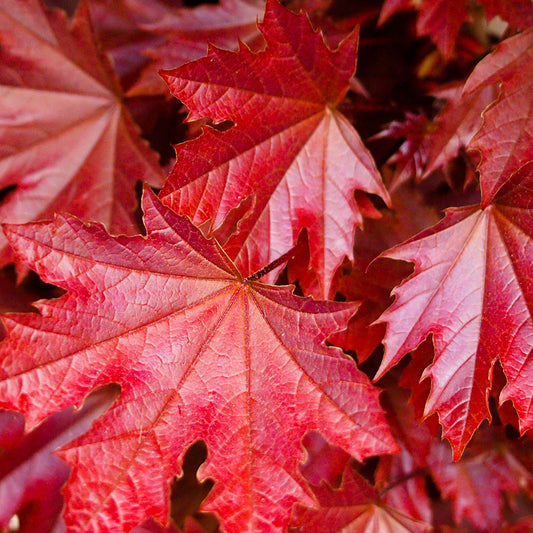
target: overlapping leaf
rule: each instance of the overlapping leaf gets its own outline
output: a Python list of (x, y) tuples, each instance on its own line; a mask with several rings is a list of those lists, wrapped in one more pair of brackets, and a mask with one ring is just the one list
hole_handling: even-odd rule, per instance
[[(417, 34), (426, 35), (433, 39), (445, 57), (449, 59), (452, 55), (458, 34), (462, 25), (466, 20), (470, 20), (470, 10), (475, 3), (465, 0), (385, 0), (380, 17), (381, 24), (397, 11), (413, 8), (419, 11), (417, 22)], [(488, 21), (498, 15), (515, 28), (526, 29), (533, 24), (533, 7), (529, 0), (515, 0), (503, 2), (496, 0), (480, 0), (476, 3), (483, 5)]]
[(455, 522), (460, 525), (466, 517), (479, 531), (494, 531), (503, 522), (503, 511), (506, 504), (516, 494), (524, 490), (531, 494), (533, 486), (533, 474), (531, 470), (532, 442), (526, 438), (521, 441), (510, 442), (503, 439), (497, 430), (489, 428), (482, 432), (462, 459), (458, 462), (453, 462), (449, 448), (446, 443), (433, 442), (428, 461), (433, 477), (439, 489), (452, 503)]
[(447, 102), (445, 106), (430, 122), (423, 114), (418, 115), (407, 113), (404, 123), (394, 121), (375, 138), (393, 137), (405, 138), (404, 142), (394, 154), (389, 158), (388, 163), (394, 165), (394, 175), (390, 185), (391, 192), (410, 179), (420, 181), (449, 163), (464, 150), (481, 127), (482, 121), (482, 113), (496, 98), (495, 90), (492, 86), (485, 87), (466, 96), (462, 95), (462, 84), (453, 84), (448, 87), (441, 88), (432, 95)]
[(533, 426), (532, 397), (533, 370), (530, 354), (533, 349), (533, 287), (530, 274), (530, 266), (533, 259), (533, 163), (528, 163), (511, 176), (485, 208), (470, 207), (451, 210), (442, 222), (387, 252), (385, 256), (415, 262), (415, 273), (395, 291), (396, 300), (379, 320), (389, 323), (384, 341), (386, 348), (378, 376), (397, 363), (404, 354), (414, 349), (432, 332), (435, 346), (435, 359), (421, 377), (431, 377), (432, 385), (425, 411), (439, 413), (444, 435), (452, 443), (455, 459), (459, 456), (482, 420), (490, 417), (488, 402), (492, 368), (496, 359), (500, 360), (508, 382), (500, 401), (511, 399), (519, 414), (522, 431)]
[[(149, 60), (144, 54), (146, 49), (162, 43), (165, 38), (161, 35), (157, 35), (142, 28), (143, 24), (149, 24), (163, 17), (169, 6), (162, 0), (115, 0), (111, 2), (104, 0), (87, 0), (93, 26), (102, 48), (112, 58), (114, 69), (120, 80), (124, 89), (127, 90), (139, 75), (140, 70)], [(175, 5), (180, 7), (182, 3), (176, 0)]]
[(332, 343), (346, 350), (356, 352), (359, 364), (368, 359), (382, 340), (385, 332), (385, 324), (372, 324), (392, 302), (390, 296), (391, 290), (410, 274), (412, 266), (400, 262), (383, 260), (377, 263), (371, 263), (379, 254), (407, 239), (411, 236), (436, 223), (439, 219), (437, 213), (427, 205), (413, 187), (403, 187), (391, 193), (394, 209), (385, 211), (382, 218), (366, 221), (364, 231), (356, 231), (355, 260), (354, 265), (349, 274), (340, 278), (335, 289), (350, 301), (354, 300), (363, 301), (346, 330), (335, 334), (331, 337)]
[(410, 454), (403, 446), (399, 455), (384, 457), (380, 462), (376, 474), (376, 483), (381, 486), (394, 485), (381, 497), (384, 504), (414, 519), (427, 524), (432, 523), (432, 514), (431, 501), (427, 491), (426, 480), (421, 471), (417, 469), (417, 458)]
[(13, 515), (18, 515), (20, 533), (59, 533), (65, 529), (60, 515), (64, 504), (64, 500), (60, 490), (69, 477), (69, 467), (51, 452), (87, 431), (94, 419), (101, 415), (112, 403), (118, 395), (117, 386), (110, 385), (91, 394), (78, 411), (68, 408), (52, 415), (30, 433), (24, 434), (24, 417), (19, 413), (0, 411), (0, 526), (5, 529)]
[[(0, 205), (0, 220), (4, 222), (21, 223), (51, 216), (55, 211), (67, 211), (84, 218), (103, 222), (113, 231), (132, 233), (136, 228), (134, 213), (136, 206), (135, 184), (139, 179), (156, 185), (162, 182), (162, 173), (155, 157), (138, 137), (138, 131), (122, 105), (120, 93), (113, 74), (93, 39), (86, 8), (83, 1), (71, 25), (60, 10), (48, 11), (39, 0), (5, 0), (0, 8), (0, 188), (14, 187)], [(0, 238), (0, 265), (10, 260), (3, 234)]]
[(501, 186), (507, 181), (508, 177), (526, 162), (533, 160), (533, 27), (527, 31), (501, 43), (496, 50), (477, 65), (465, 87), (465, 91), (471, 94), (492, 86), (500, 86), (500, 96), (497, 102), (484, 113), (483, 127), (470, 145), (470, 148), (480, 150), (482, 158), (479, 169), (483, 177), (481, 184), (483, 197), (482, 202), (483, 206), (488, 205)]
[(371, 533), (377, 531), (385, 533), (421, 533), (430, 531), (430, 526), (420, 521), (415, 520), (392, 508), (388, 507), (380, 502), (378, 491), (351, 468), (347, 467), (344, 473), (343, 483), (339, 489), (333, 489), (323, 481), (319, 485), (311, 486), (320, 506), (318, 509), (306, 508), (299, 505), (295, 506), (291, 523), (298, 533), (320, 533), (326, 531), (330, 532)]
[(201, 5), (193, 9), (189, 8), (167, 9), (159, 19), (141, 25), (142, 29), (152, 34), (159, 35), (163, 42), (156, 47), (152, 47), (146, 52), (150, 60), (149, 64), (144, 68), (140, 78), (130, 90), (128, 95), (153, 94), (167, 92), (165, 84), (157, 74), (159, 70), (178, 67), (185, 63), (205, 56), (208, 48), (208, 43), (222, 49), (233, 50), (238, 48), (239, 40), (246, 42), (250, 46), (260, 48), (263, 42), (256, 24), (262, 17), (265, 5), (264, 0), (222, 0), (218, 5)]
[(486, 87), (466, 96), (462, 95), (462, 86), (456, 84), (439, 91), (433, 95), (447, 100), (444, 110), (439, 113), (432, 124), (431, 131), (424, 139), (425, 146), (424, 151), (427, 156), (426, 165), (422, 177), (427, 177), (430, 173), (444, 165), (460, 154), (470, 142), (472, 138), (479, 130), (482, 124), (482, 112), (497, 98), (494, 89), (490, 86)]
[(352, 257), (354, 227), (363, 221), (353, 196), (356, 189), (379, 195), (388, 202), (388, 196), (371, 156), (346, 118), (335, 109), (344, 96), (355, 67), (358, 34), (353, 33), (334, 51), (328, 50), (320, 33), (314, 32), (304, 14), (294, 15), (272, 0), (268, 4), (261, 30), (268, 44), (266, 50), (253, 54), (243, 45), (237, 54), (211, 48), (206, 58), (165, 73), (171, 92), (189, 106), (191, 120), (210, 116), (215, 122), (232, 121), (235, 125), (223, 133), (208, 127), (197, 140), (177, 146), (177, 162), (162, 192), (163, 201), (179, 212), (186, 213), (198, 224), (209, 223), (208, 232), (222, 234), (225, 248), (244, 273), (251, 273), (288, 251), (295, 244), (302, 229), (308, 229), (311, 265), (320, 280), (322, 297), (328, 296), (332, 277), (345, 256)]
[(150, 192), (144, 202), (147, 237), (110, 237), (100, 225), (85, 226), (76, 218), (58, 216), (53, 223), (9, 227), (8, 235), (18, 255), (47, 281), (69, 290), (61, 299), (38, 303), (41, 315), (15, 315), (4, 318), (10, 335), (1, 347), (2, 362), (0, 396), (3, 405), (24, 410), (31, 424), (78, 399), (100, 384), (117, 381), (123, 389), (119, 402), (64, 454), (75, 471), (67, 489), (68, 505), (66, 520), (72, 531), (123, 531), (151, 515), (162, 522), (167, 518), (168, 480), (173, 476), (177, 459), (193, 441), (204, 439), (211, 453), (202, 473), (216, 480), (205, 510), (217, 511), (227, 532), (284, 530), (293, 502), (310, 503), (311, 498), (298, 472), (301, 436), (311, 428), (320, 431), (332, 442), (349, 450), (356, 458), (393, 451), (395, 446), (378, 402), (378, 392), (341, 350), (325, 347), (324, 340), (332, 331), (344, 327), (355, 306), (351, 304), (317, 302), (294, 297), (288, 287), (274, 287), (243, 279), (215, 241), (209, 241), (187, 220), (164, 207)]

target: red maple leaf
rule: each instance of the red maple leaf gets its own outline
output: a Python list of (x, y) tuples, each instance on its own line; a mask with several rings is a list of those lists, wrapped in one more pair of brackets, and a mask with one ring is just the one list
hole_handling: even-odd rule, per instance
[(201, 5), (194, 8), (168, 8), (157, 20), (139, 25), (143, 30), (160, 37), (163, 42), (155, 47), (149, 48), (145, 53), (150, 61), (143, 70), (140, 77), (128, 92), (129, 96), (164, 93), (168, 92), (164, 82), (157, 73), (162, 69), (176, 68), (188, 62), (205, 56), (209, 44), (228, 50), (237, 50), (240, 41), (247, 43), (251, 48), (260, 49), (264, 44), (256, 24), (262, 17), (265, 5), (264, 0), (222, 0), (218, 5)]
[[(445, 58), (449, 59), (453, 55), (454, 48), (461, 26), (466, 20), (470, 20), (470, 11), (475, 4), (469, 0), (385, 0), (380, 16), (380, 23), (384, 23), (389, 18), (398, 11), (413, 8), (419, 11), (416, 27), (418, 35), (426, 35), (433, 39), (441, 51)], [(485, 8), (487, 19), (490, 20), (496, 16), (500, 16), (514, 27), (520, 29), (525, 29), (533, 24), (533, 7), (529, 0), (515, 0), (503, 2), (496, 0), (478, 0), (477, 4), (481, 4)]]
[(429, 129), (429, 134), (424, 137), (424, 153), (427, 157), (422, 179), (437, 169), (443, 166), (461, 153), (470, 142), (472, 138), (479, 130), (482, 124), (482, 112), (497, 98), (494, 90), (490, 85), (466, 96), (462, 95), (462, 84), (452, 84), (433, 93), (433, 96), (447, 100), (444, 108), (434, 119)]
[(384, 505), (380, 500), (379, 492), (351, 467), (346, 466), (341, 487), (337, 489), (332, 488), (330, 484), (323, 480), (318, 485), (310, 485), (319, 504), (318, 508), (305, 507), (299, 504), (295, 505), (291, 521), (292, 531), (299, 533), (345, 532), (356, 533), (370, 533), (376, 531), (383, 533), (418, 533), (429, 532), (431, 527), (427, 524), (409, 517), (395, 509)]
[(356, 232), (354, 252), (355, 256), (354, 264), (349, 273), (340, 277), (335, 289), (350, 301), (362, 301), (361, 305), (350, 321), (347, 329), (331, 336), (332, 343), (348, 351), (356, 351), (359, 364), (369, 358), (382, 340), (385, 332), (385, 324), (373, 324), (392, 302), (390, 295), (391, 290), (410, 274), (412, 266), (393, 261), (372, 262), (377, 256), (389, 248), (402, 242), (411, 236), (436, 223), (439, 219), (437, 213), (424, 202), (422, 197), (412, 186), (396, 189), (391, 195), (394, 208), (383, 212), (383, 217), (365, 221), (365, 228)]
[(531, 470), (531, 463), (533, 448), (531, 440), (526, 438), (521, 441), (511, 442), (505, 440), (495, 428), (485, 428), (474, 440), (460, 461), (453, 463), (448, 444), (441, 442), (433, 442), (431, 452), (427, 459), (434, 480), (441, 493), (452, 501), (454, 519), (458, 525), (466, 518), (480, 531), (493, 531), (502, 523), (502, 513), (506, 500), (509, 501), (512, 496), (524, 490), (531, 496), (533, 487), (533, 474)]
[(108, 386), (92, 393), (85, 400), (82, 407), (76, 411), (70, 407), (51, 415), (30, 433), (24, 434), (24, 417), (19, 413), (0, 410), (0, 527), (7, 527), (11, 518), (16, 514), (19, 522), (19, 533), (40, 533), (59, 532), (65, 530), (60, 515), (65, 500), (59, 491), (69, 477), (69, 467), (51, 452), (87, 431), (94, 420), (104, 412), (118, 396), (117, 386)]
[(168, 480), (174, 475), (178, 458), (192, 442), (203, 438), (211, 454), (202, 472), (216, 481), (204, 509), (219, 513), (226, 531), (281, 531), (287, 522), (293, 502), (311, 503), (310, 494), (299, 474), (300, 440), (306, 431), (314, 429), (358, 458), (392, 451), (396, 448), (378, 401), (378, 391), (347, 356), (323, 343), (330, 333), (345, 326), (356, 305), (308, 300), (293, 296), (289, 287), (274, 287), (243, 278), (215, 241), (209, 241), (184, 217), (177, 216), (150, 193), (143, 198), (148, 237), (110, 237), (100, 225), (86, 226), (74, 217), (57, 216), (53, 223), (9, 227), (6, 231), (18, 257), (35, 269), (43, 279), (69, 291), (61, 298), (36, 304), (41, 314), (9, 315), (4, 319), (9, 335), (0, 347), (2, 360), (1, 405), (23, 409), (31, 425), (104, 383), (119, 382), (123, 393), (115, 406), (63, 454), (74, 470), (66, 491), (68, 504), (65, 521), (75, 531), (123, 531), (151, 515), (162, 521), (168, 516)]
[[(180, 213), (188, 214), (196, 224), (209, 223), (208, 232), (218, 234), (227, 252), (245, 274), (252, 273), (294, 247), (301, 229), (308, 229), (311, 265), (320, 280), (322, 297), (328, 296), (333, 275), (345, 256), (353, 257), (353, 228), (363, 220), (354, 198), (355, 189), (379, 195), (388, 203), (388, 196), (372, 158), (354, 129), (336, 107), (348, 90), (349, 81), (354, 72), (358, 37), (354, 32), (333, 52), (326, 46), (320, 33), (315, 32), (304, 14), (294, 15), (274, 0), (269, 0), (261, 30), (268, 45), (264, 52), (252, 53), (243, 45), (237, 53), (210, 48), (207, 57), (163, 74), (172, 92), (189, 107), (191, 120), (209, 116), (216, 122), (231, 120), (236, 125), (224, 132), (207, 127), (199, 139), (177, 146), (177, 163), (162, 191), (163, 201)], [(235, 225), (227, 232), (227, 215)], [(225, 238), (220, 232), (226, 219)]]
[(533, 296), (529, 272), (533, 258), (531, 190), (533, 186), (533, 161), (509, 177), (488, 206), (479, 208), (475, 206), (450, 210), (444, 220), (410, 240), (386, 252), (385, 256), (415, 262), (415, 273), (394, 291), (397, 300), (382, 316), (379, 322), (389, 322), (384, 342), (386, 348), (382, 364), (376, 377), (380, 377), (405, 354), (415, 348), (432, 332), (435, 346), (435, 359), (421, 377), (431, 377), (432, 385), (424, 413), (438, 412), (444, 433), (454, 448), (454, 458), (458, 457), (483, 419), (489, 418), (488, 399), (493, 364), (499, 358), (508, 381), (499, 401), (511, 400), (519, 413), (522, 432), (533, 426), (533, 413), (531, 409), (531, 360), (533, 325), (532, 312)]
[(469, 148), (479, 150), (482, 157), (479, 169), (483, 177), (481, 184), (483, 206), (487, 205), (513, 172), (529, 161), (533, 160), (533, 27), (523, 33), (502, 42), (495, 51), (477, 65), (465, 85), (465, 93), (471, 94), (495, 85), (500, 87), (500, 97), (483, 115), (483, 127), (470, 144)]
[[(49, 217), (56, 211), (66, 211), (87, 219), (104, 222), (112, 231), (132, 233), (137, 230), (133, 214), (137, 206), (135, 184), (140, 179), (155, 185), (161, 184), (163, 175), (155, 157), (138, 135), (138, 130), (122, 105), (120, 90), (110, 66), (94, 41), (85, 2), (81, 3), (70, 26), (63, 11), (46, 9), (39, 0), (5, 0), (0, 7), (0, 149), (0, 188), (12, 188), (0, 205), (0, 221), (18, 223)], [(5, 237), (0, 235), (0, 265), (11, 260)]]
[[(447, 164), (462, 153), (480, 128), (482, 123), (482, 113), (497, 97), (491, 85), (466, 96), (462, 94), (463, 83), (454, 83), (449, 86), (440, 88), (432, 93), (433, 96), (446, 102), (445, 106), (430, 122), (424, 114), (406, 113), (405, 122), (394, 121), (374, 138), (404, 138), (405, 140), (396, 152), (386, 162), (394, 165), (394, 174), (388, 190), (393, 191), (412, 178), (419, 182)], [(450, 182), (451, 187), (456, 185)]]
[(140, 70), (148, 62), (148, 58), (143, 54), (146, 49), (161, 43), (165, 37), (143, 30), (142, 25), (151, 23), (161, 18), (170, 8), (163, 0), (115, 0), (111, 2), (104, 0), (87, 0), (91, 17), (91, 21), (101, 47), (112, 58), (114, 69), (120, 80), (124, 89), (127, 90), (139, 75)]
[(412, 0), (386, 0), (382, 8), (380, 16), (380, 24), (384, 23), (390, 16), (398, 11), (412, 8), (416, 8), (419, 12), (416, 26), (417, 34), (430, 36), (434, 41), (442, 52), (445, 57), (449, 58), (452, 54), (457, 37), (461, 26), (468, 17), (468, 11), (465, 0), (437, 0), (431, 1), (423, 0), (417, 3)]
[(431, 128), (431, 123), (424, 113), (418, 113), (406, 112), (404, 121), (394, 121), (387, 125), (388, 126), (372, 138), (377, 139), (383, 138), (396, 139), (404, 139), (404, 141), (392, 156), (387, 160), (387, 164), (392, 165), (394, 169), (392, 178), (389, 185), (389, 190), (391, 193), (405, 183), (414, 178), (418, 182), (423, 174), (427, 161), (426, 146), (425, 139)]

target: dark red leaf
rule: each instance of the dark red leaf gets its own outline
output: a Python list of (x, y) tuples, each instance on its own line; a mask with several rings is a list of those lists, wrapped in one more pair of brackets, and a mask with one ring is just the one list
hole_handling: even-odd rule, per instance
[(94, 420), (107, 410), (118, 395), (118, 387), (111, 385), (90, 394), (84, 401), (81, 409), (66, 408), (50, 416), (28, 434), (24, 434), (24, 417), (19, 413), (7, 411), (0, 411), (0, 527), (7, 527), (12, 516), (16, 514), (20, 524), (19, 533), (46, 533), (63, 531), (64, 527), (60, 515), (64, 502), (60, 489), (68, 479), (70, 471), (67, 465), (56, 456), (51, 453), (89, 430)]
[(298, 533), (321, 533), (325, 531), (332, 532), (368, 533), (375, 531), (386, 533), (413, 533), (430, 532), (430, 526), (407, 516), (396, 510), (380, 503), (377, 491), (362, 477), (348, 466), (345, 471), (343, 481), (340, 489), (332, 489), (324, 480), (318, 485), (311, 485), (320, 507), (316, 509), (296, 505), (293, 511), (291, 525), (298, 528)]

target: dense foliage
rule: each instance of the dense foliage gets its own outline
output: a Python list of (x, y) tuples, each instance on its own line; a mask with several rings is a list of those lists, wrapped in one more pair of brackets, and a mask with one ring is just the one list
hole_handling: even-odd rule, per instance
[(533, 426), (533, 10), (531, 1), (401, 0), (370, 1), (315, 0), (229, 0), (191, 5), (175, 0), (3, 0), (0, 11), (0, 299), (3, 325), (0, 360), (0, 529), (7, 532), (323, 532), (530, 531), (533, 526), (533, 447), (528, 433)]

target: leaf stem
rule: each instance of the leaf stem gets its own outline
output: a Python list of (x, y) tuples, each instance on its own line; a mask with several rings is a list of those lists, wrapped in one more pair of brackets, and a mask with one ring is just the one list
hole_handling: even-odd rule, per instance
[(299, 244), (297, 244), (287, 252), (270, 263), (253, 274), (244, 279), (244, 282), (256, 281), (270, 272), (276, 268), (283, 263), (291, 259), (296, 253)]
[(389, 484), (383, 489), (380, 492), (380, 498), (384, 496), (384, 494), (393, 488), (399, 485), (408, 481), (413, 478), (423, 474), (425, 474), (425, 469), (419, 467), (407, 474), (401, 476)]

